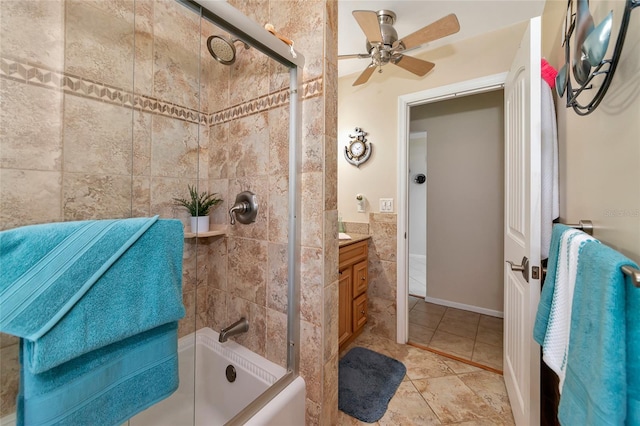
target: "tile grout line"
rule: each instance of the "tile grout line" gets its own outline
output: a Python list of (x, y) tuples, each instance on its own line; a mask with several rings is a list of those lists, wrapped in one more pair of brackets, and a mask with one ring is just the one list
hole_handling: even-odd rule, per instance
[[(429, 408), (434, 414), (438, 420), (441, 424), (444, 424), (441, 419), (433, 408), (425, 398), (423, 394), (419, 391), (411, 378), (409, 378), (411, 384), (415, 390)], [(423, 380), (425, 379), (420, 379)]]

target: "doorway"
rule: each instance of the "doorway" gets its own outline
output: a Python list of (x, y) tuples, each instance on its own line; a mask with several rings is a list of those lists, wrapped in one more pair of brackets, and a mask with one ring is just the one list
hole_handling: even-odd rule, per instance
[[(409, 311), (409, 341), (417, 344), (498, 370), (502, 371), (502, 337), (503, 285), (502, 281), (504, 188), (503, 96), (502, 89), (413, 107), (410, 112), (410, 131), (429, 132), (426, 150), (416, 149), (414, 137), (409, 139), (409, 166), (415, 165), (414, 152), (421, 159), (426, 157), (426, 182), (418, 186), (413, 172), (409, 172), (409, 277), (410, 295), (416, 296), (411, 289), (416, 269), (415, 240), (424, 241), (420, 234), (426, 233), (426, 254), (430, 264), (424, 275), (430, 285), (423, 301), (417, 301)], [(427, 204), (426, 215), (416, 218), (414, 196), (418, 204)], [(414, 190), (417, 186), (427, 187), (418, 194)], [(423, 201), (422, 193), (427, 194), (427, 201)]]
[[(405, 149), (398, 157), (407, 161), (399, 179), (399, 206), (407, 206), (407, 212), (399, 211), (398, 279), (398, 340), (414, 342), (420, 334), (422, 345), (469, 361), (473, 360), (497, 370), (502, 370), (502, 324), (503, 288), (502, 283), (503, 149), (502, 144), (503, 122), (502, 74), (484, 79), (472, 81), (420, 94), (413, 94), (403, 100), (407, 127), (401, 139), (407, 141)], [(412, 208), (421, 203), (412, 199), (416, 185), (413, 167), (413, 150), (418, 134), (426, 140), (428, 133), (426, 174), (427, 210), (422, 223), (418, 223)], [(424, 295), (418, 294), (419, 298), (410, 297), (410, 284), (416, 269), (412, 266), (415, 252), (415, 240), (426, 223), (426, 257), (429, 267), (424, 277), (429, 286)], [(486, 117), (473, 110), (483, 110), (483, 99), (496, 109), (492, 135), (486, 135)], [(483, 146), (485, 136), (492, 143), (491, 147)], [(491, 344), (491, 352), (487, 358), (487, 344)], [(484, 231), (494, 228), (489, 234)], [(487, 244), (487, 237), (493, 241)], [(483, 287), (489, 281), (492, 285)]]
[(411, 132), (409, 140), (409, 171), (408, 175), (409, 199), (409, 275), (409, 294), (414, 297), (424, 299), (427, 294), (427, 251), (427, 223), (426, 219), (427, 211), (427, 188), (426, 184), (427, 162), (427, 131)]

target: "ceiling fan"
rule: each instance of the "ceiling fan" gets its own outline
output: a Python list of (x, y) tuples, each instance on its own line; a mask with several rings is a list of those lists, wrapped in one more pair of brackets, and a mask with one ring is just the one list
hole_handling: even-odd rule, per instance
[(366, 36), (366, 53), (343, 55), (339, 55), (338, 59), (363, 58), (370, 58), (371, 62), (355, 81), (353, 87), (367, 82), (377, 67), (381, 67), (387, 64), (391, 63), (419, 76), (423, 76), (431, 70), (436, 64), (409, 56), (404, 53), (419, 47), (424, 44), (458, 32), (460, 28), (459, 23), (455, 14), (450, 14), (418, 30), (402, 39), (398, 39), (397, 33), (393, 26), (396, 20), (396, 14), (389, 10), (370, 11), (366, 10), (356, 10), (351, 12)]

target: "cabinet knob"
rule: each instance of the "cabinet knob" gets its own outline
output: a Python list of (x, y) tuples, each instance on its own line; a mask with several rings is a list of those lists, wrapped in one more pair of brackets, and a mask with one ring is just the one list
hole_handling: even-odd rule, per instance
[(361, 280), (364, 281), (367, 279), (365, 277), (361, 277)]
[(363, 311), (362, 309), (361, 314), (364, 315), (365, 313), (364, 309)]

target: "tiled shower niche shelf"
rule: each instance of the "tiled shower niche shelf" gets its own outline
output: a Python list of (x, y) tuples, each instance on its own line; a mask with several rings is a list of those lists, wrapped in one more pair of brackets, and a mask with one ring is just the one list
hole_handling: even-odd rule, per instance
[(227, 235), (227, 226), (223, 225), (210, 225), (210, 230), (206, 232), (195, 233), (191, 232), (184, 232), (184, 238), (187, 239), (199, 237), (200, 238), (212, 237), (225, 236)]

